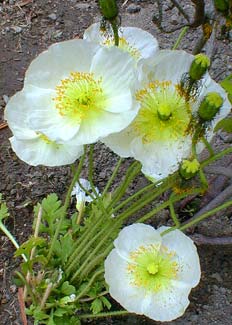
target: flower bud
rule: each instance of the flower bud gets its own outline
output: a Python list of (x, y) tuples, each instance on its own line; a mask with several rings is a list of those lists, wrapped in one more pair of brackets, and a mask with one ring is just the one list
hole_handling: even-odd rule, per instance
[(200, 165), (198, 161), (195, 159), (191, 161), (189, 160), (183, 160), (183, 161), (180, 167), (179, 172), (182, 178), (184, 178), (186, 180), (190, 179), (196, 175), (196, 174), (199, 170)]
[(189, 74), (192, 80), (200, 80), (210, 66), (210, 59), (205, 55), (201, 53), (196, 55), (190, 67)]
[(101, 12), (105, 19), (111, 20), (115, 18), (118, 14), (118, 10), (116, 2), (116, 0), (99, 0), (99, 4)]
[(200, 105), (198, 112), (198, 116), (204, 121), (209, 121), (213, 120), (213, 119), (218, 112), (223, 103), (223, 98), (218, 93), (214, 92), (209, 92), (204, 98)]

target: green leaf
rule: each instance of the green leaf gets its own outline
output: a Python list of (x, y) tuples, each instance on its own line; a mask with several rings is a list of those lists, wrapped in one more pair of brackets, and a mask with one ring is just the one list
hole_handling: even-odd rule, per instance
[(100, 297), (100, 298), (104, 306), (109, 310), (111, 309), (111, 304), (107, 298), (103, 296)]
[(62, 284), (61, 291), (62, 293), (66, 295), (68, 295), (75, 294), (76, 292), (76, 290), (74, 286), (69, 284), (69, 283), (70, 282), (66, 281)]
[(101, 299), (98, 298), (94, 300), (91, 305), (90, 310), (91, 310), (93, 314), (97, 314), (101, 312), (103, 309), (103, 305)]
[(74, 242), (70, 233), (69, 233), (62, 237), (58, 240), (56, 242), (54, 249), (55, 254), (61, 259), (63, 265), (64, 264), (65, 264), (69, 255), (71, 254), (73, 250)]
[(17, 250), (15, 253), (15, 256), (19, 256), (23, 254), (25, 254), (28, 258), (33, 247), (38, 247), (45, 246), (46, 244), (46, 240), (45, 238), (37, 237), (31, 237), (28, 241), (24, 242)]
[[(64, 211), (64, 207), (62, 206), (62, 202), (60, 201), (55, 193), (52, 193), (45, 198), (43, 199), (41, 204), (43, 213), (42, 214), (42, 221), (40, 227), (40, 232), (44, 232), (48, 233), (51, 237), (53, 236), (56, 230), (56, 228), (60, 218), (62, 217)], [(64, 220), (64, 221), (61, 226), (61, 231), (63, 231), (68, 228), (70, 221)], [(35, 215), (37, 215), (39, 210), (40, 204), (39, 204), (35, 207), (34, 211)]]
[(220, 84), (228, 94), (228, 97), (231, 103), (232, 103), (232, 74), (228, 76), (225, 79), (220, 82)]
[(226, 132), (231, 133), (232, 133), (232, 118), (227, 118), (222, 120), (218, 123), (217, 124), (214, 129), (215, 132), (221, 129)]
[(9, 214), (8, 209), (5, 202), (2, 201), (2, 195), (0, 192), (0, 221), (1, 221), (7, 218), (8, 216), (9, 218)]

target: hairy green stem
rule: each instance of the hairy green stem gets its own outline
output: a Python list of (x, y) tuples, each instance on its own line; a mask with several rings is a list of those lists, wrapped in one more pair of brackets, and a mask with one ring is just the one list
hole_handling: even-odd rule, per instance
[(114, 20), (110, 22), (113, 30), (114, 38), (115, 46), (119, 46), (119, 41), (118, 28), (115, 20)]
[(215, 156), (214, 155), (214, 151), (212, 147), (205, 137), (202, 137), (202, 141), (207, 149), (211, 157)]
[[(0, 223), (0, 228), (2, 231), (8, 238), (17, 250), (19, 247), (19, 245), (13, 236), (10, 232), (2, 222), (1, 220)], [(25, 262), (29, 261), (28, 260), (27, 257), (23, 254), (21, 254), (21, 255)]]
[(221, 158), (225, 155), (228, 154), (232, 153), (232, 147), (225, 149), (224, 150), (205, 160), (201, 162), (201, 167), (203, 168), (208, 165), (212, 162)]
[(189, 26), (184, 26), (186, 27), (183, 27), (173, 47), (172, 46), (172, 50), (176, 50), (182, 40), (189, 28)]
[(173, 203), (178, 201), (184, 198), (189, 195), (196, 194), (197, 194), (201, 193), (202, 189), (197, 188), (199, 189), (194, 189), (185, 193), (180, 194), (172, 197), (171, 201), (170, 200), (170, 199), (159, 205), (155, 208), (136, 221), (137, 222), (141, 223), (146, 221), (156, 214), (156, 213), (169, 206), (171, 202)]
[(96, 272), (95, 273), (90, 280), (87, 286), (84, 287), (84, 288), (76, 298), (75, 300), (78, 301), (82, 296), (86, 294), (91, 287), (97, 277), (103, 273), (104, 273), (104, 269), (105, 268), (101, 269)]
[(119, 311), (117, 311), (107, 312), (95, 314), (85, 314), (77, 316), (81, 319), (96, 318), (106, 317), (117, 316), (122, 316), (130, 314), (130, 312), (123, 310)]
[(170, 201), (169, 208), (171, 217), (176, 227), (179, 228), (180, 226), (180, 222), (175, 212), (174, 206), (172, 201), (170, 197)]
[(228, 201), (218, 207), (215, 208), (209, 211), (204, 213), (196, 218), (190, 222), (185, 223), (185, 224), (180, 227), (180, 230), (185, 230), (190, 227), (195, 225), (196, 224), (212, 215), (213, 215), (222, 210), (230, 206), (232, 206), (232, 200)]
[(106, 185), (102, 194), (103, 197), (106, 194), (114, 180), (122, 163), (123, 159), (121, 158), (120, 158), (115, 167), (113, 172)]
[(72, 190), (80, 175), (84, 162), (86, 154), (86, 145), (85, 148), (84, 153), (82, 156), (79, 162), (78, 167), (74, 175), (70, 185), (67, 192), (64, 204), (64, 209), (63, 213), (60, 218), (60, 219), (56, 228), (56, 231), (53, 238), (52, 237), (50, 248), (48, 253), (47, 260), (49, 261), (52, 255), (55, 243), (59, 235), (60, 229), (63, 221), (66, 215), (67, 210), (69, 206), (71, 195)]

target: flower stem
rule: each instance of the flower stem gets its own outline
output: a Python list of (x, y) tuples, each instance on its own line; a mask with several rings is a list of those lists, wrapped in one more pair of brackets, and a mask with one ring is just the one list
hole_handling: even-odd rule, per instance
[(214, 155), (214, 151), (212, 147), (205, 137), (202, 137), (202, 140), (205, 146), (209, 152), (210, 156), (213, 157)]
[(52, 237), (50, 248), (48, 253), (47, 260), (49, 261), (53, 252), (54, 246), (57, 239), (59, 235), (60, 229), (62, 225), (62, 223), (66, 215), (67, 210), (69, 206), (70, 201), (71, 193), (76, 182), (80, 175), (84, 162), (86, 154), (86, 147), (85, 145), (84, 153), (81, 158), (78, 165), (77, 169), (74, 175), (70, 185), (67, 192), (64, 204), (64, 210), (57, 225), (55, 233), (53, 239)]
[[(19, 245), (13, 236), (10, 232), (2, 222), (0, 219), (0, 228), (3, 232), (9, 239), (16, 249), (20, 248), (19, 247)], [(25, 262), (29, 261), (28, 260), (27, 257), (23, 254), (21, 254), (21, 255)]]
[(81, 319), (94, 318), (106, 317), (117, 316), (122, 316), (130, 314), (130, 312), (123, 310), (119, 311), (117, 311), (107, 312), (95, 314), (85, 314), (77, 316)]
[(201, 167), (203, 168), (208, 165), (212, 162), (223, 157), (224, 155), (232, 153), (232, 147), (231, 147), (229, 148), (228, 148), (218, 153), (211, 157), (210, 157), (202, 162), (201, 163)]
[[(164, 202), (156, 207), (156, 208), (152, 210), (136, 221), (141, 223), (149, 219), (153, 216), (158, 212), (167, 207), (170, 205), (170, 198), (169, 200)], [(196, 194), (198, 194), (202, 192), (202, 189), (197, 188), (199, 189), (194, 189), (185, 193), (180, 194), (175, 196), (171, 199), (172, 203), (176, 202), (180, 200), (189, 195)]]
[(188, 222), (180, 227), (179, 229), (181, 230), (185, 230), (190, 227), (195, 225), (196, 224), (212, 215), (213, 215), (222, 210), (230, 206), (232, 206), (232, 200), (231, 200), (229, 201), (228, 201), (218, 207), (215, 208), (197, 217), (193, 220), (190, 222)]
[(170, 202), (169, 206), (170, 212), (171, 217), (177, 229), (178, 228), (180, 227), (180, 222), (175, 212), (174, 206), (172, 201), (170, 197)]
[(114, 170), (106, 185), (102, 194), (103, 197), (106, 194), (110, 187), (117, 174), (120, 167), (122, 163), (123, 159), (121, 158), (120, 158), (114, 169)]
[(103, 273), (104, 273), (104, 268), (101, 269), (94, 273), (94, 274), (90, 280), (87, 286), (84, 287), (84, 288), (76, 298), (75, 301), (78, 301), (82, 296), (86, 294), (91, 287), (97, 277)]
[(119, 46), (119, 41), (118, 28), (115, 20), (114, 20), (110, 22), (113, 30), (114, 38), (115, 46)]
[(189, 28), (190, 27), (186, 26), (184, 27), (183, 27), (173, 47), (172, 46), (172, 50), (176, 50), (182, 40)]

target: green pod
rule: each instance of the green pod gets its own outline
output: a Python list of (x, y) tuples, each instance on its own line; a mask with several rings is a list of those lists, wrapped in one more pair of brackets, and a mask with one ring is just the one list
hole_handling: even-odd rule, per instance
[(197, 81), (195, 80), (200, 80), (208, 69), (210, 65), (210, 59), (205, 55), (201, 53), (196, 55), (190, 67), (189, 74), (192, 80)]
[(118, 14), (118, 10), (116, 0), (99, 0), (99, 6), (102, 14), (106, 19), (111, 20), (116, 18)]
[(204, 121), (209, 121), (213, 120), (216, 115), (220, 109), (223, 103), (223, 98), (218, 93), (214, 92), (209, 92), (202, 101), (199, 108), (198, 112), (198, 116)]

